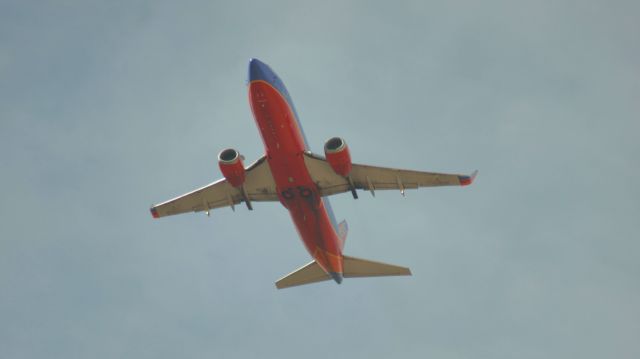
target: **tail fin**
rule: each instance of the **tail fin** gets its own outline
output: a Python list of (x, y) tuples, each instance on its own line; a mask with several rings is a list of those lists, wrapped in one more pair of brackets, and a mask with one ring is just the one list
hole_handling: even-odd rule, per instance
[(392, 276), (398, 276), (411, 275), (411, 272), (409, 268), (378, 262), (356, 258), (355, 257), (343, 256), (343, 275), (345, 278), (358, 277)]
[(306, 265), (300, 268), (278, 280), (275, 284), (278, 289), (312, 283), (331, 279), (331, 276), (324, 271), (314, 260)]
[(346, 241), (346, 239), (348, 232), (348, 225), (345, 219), (342, 222), (338, 224), (337, 233), (340, 240), (340, 248), (343, 249)]

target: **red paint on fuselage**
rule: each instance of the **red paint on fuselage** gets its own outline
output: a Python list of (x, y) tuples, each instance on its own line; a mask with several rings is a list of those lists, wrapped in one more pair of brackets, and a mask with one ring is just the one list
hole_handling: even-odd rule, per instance
[(305, 165), (303, 154), (306, 149), (302, 133), (293, 111), (283, 96), (270, 84), (261, 80), (256, 80), (249, 83), (249, 101), (257, 125), (264, 143), (267, 159), (278, 190), (281, 203), (288, 209), (295, 226), (307, 249), (311, 255), (326, 272), (342, 273), (342, 255), (338, 236), (332, 225), (322, 199), (315, 184), (312, 180)]

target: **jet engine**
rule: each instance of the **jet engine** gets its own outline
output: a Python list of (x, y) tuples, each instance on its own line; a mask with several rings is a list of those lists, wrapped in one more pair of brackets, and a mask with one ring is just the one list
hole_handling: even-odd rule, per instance
[(219, 167), (226, 180), (234, 187), (238, 187), (242, 186), (245, 180), (245, 169), (243, 164), (242, 157), (237, 150), (229, 148), (221, 151), (218, 156)]
[(334, 172), (344, 177), (347, 177), (351, 171), (352, 165), (349, 149), (345, 141), (339, 137), (333, 137), (326, 141), (324, 147), (325, 155), (327, 160)]

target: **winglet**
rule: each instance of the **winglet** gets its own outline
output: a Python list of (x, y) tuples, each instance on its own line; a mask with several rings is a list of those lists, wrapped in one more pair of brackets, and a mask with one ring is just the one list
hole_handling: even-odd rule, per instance
[(458, 176), (460, 183), (461, 186), (466, 186), (472, 184), (476, 177), (478, 173), (478, 170), (476, 170), (469, 176)]
[(152, 213), (153, 218), (159, 218), (159, 214), (158, 214), (156, 209), (155, 207), (151, 207), (150, 209), (151, 215)]

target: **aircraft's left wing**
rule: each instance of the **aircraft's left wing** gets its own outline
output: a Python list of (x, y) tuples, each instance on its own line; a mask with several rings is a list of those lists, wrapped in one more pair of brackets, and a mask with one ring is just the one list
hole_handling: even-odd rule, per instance
[(477, 171), (470, 175), (449, 174), (398, 169), (356, 164), (352, 164), (352, 170), (348, 177), (344, 177), (335, 173), (325, 158), (306, 151), (305, 156), (305, 163), (313, 180), (317, 185), (322, 196), (326, 196), (351, 191), (355, 193), (355, 189), (369, 190), (373, 194), (375, 190), (385, 190), (394, 189), (399, 190), (404, 194), (405, 189), (415, 189), (421, 187), (444, 186), (462, 186), (472, 184)]
[(154, 218), (190, 212), (208, 211), (212, 209), (229, 206), (233, 207), (243, 201), (247, 202), (250, 208), (250, 201), (278, 201), (276, 186), (265, 156), (264, 156), (246, 168), (246, 173), (244, 185), (244, 194), (242, 187), (238, 188), (231, 186), (225, 179), (221, 179), (208, 185), (196, 190), (170, 200), (151, 207), (151, 212)]

